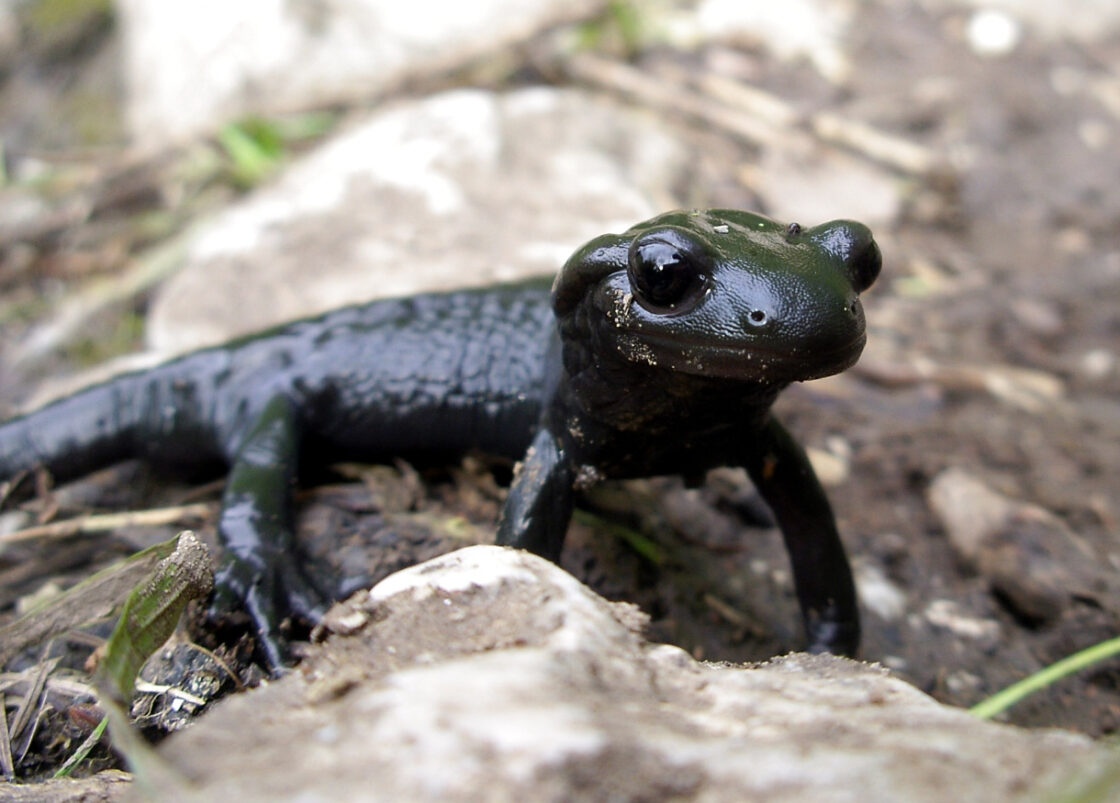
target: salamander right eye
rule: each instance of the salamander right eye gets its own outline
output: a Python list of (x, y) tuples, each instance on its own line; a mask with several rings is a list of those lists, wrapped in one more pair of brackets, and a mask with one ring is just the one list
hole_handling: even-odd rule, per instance
[(707, 280), (707, 272), (689, 250), (680, 244), (672, 242), (668, 238), (653, 237), (636, 240), (631, 246), (628, 262), (628, 275), (636, 297), (643, 305), (655, 312), (676, 312), (692, 304), (699, 298)]
[(880, 250), (875, 241), (869, 237), (864, 241), (860, 243), (858, 249), (854, 249), (849, 259), (847, 269), (855, 290), (861, 293), (873, 284), (880, 273), (882, 265), (882, 258)]

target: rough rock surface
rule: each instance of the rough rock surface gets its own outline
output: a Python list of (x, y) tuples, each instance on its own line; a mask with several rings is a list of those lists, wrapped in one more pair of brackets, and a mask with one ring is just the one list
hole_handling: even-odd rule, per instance
[(275, 0), (200, 0), (187, 4), (170, 4), (160, 0), (118, 0), (129, 100), (128, 116), (134, 137), (154, 146), (206, 131), (239, 116), (319, 106), (374, 96), (407, 78), (456, 68), (483, 54), (496, 51), (550, 25), (586, 16), (605, 4), (600, 0), (553, 0), (530, 3), (512, 0), (454, 3), (443, 0), (332, 0), (328, 3)]
[(686, 151), (655, 120), (580, 93), (541, 88), (499, 94), (478, 90), (455, 91), (381, 110), (292, 166), (279, 180), (223, 213), (194, 239), (182, 270), (159, 290), (148, 319), (148, 343), (159, 353), (177, 352), (345, 304), (433, 288), (445, 289), (555, 273), (576, 247), (603, 232), (624, 229), (662, 209), (653, 199), (687, 170)]
[(324, 638), (297, 671), (268, 686), (228, 699), (191, 729), (164, 742), (162, 753), (194, 780), (198, 800), (623, 800), (944, 801), (996, 801), (1028, 799), (1101, 760), (1102, 750), (1083, 737), (1059, 732), (1030, 732), (976, 720), (964, 711), (945, 707), (880, 668), (827, 656), (789, 655), (755, 667), (698, 663), (679, 649), (642, 640), (643, 615), (631, 605), (606, 602), (557, 567), (527, 553), (477, 545), (400, 572), (333, 609), (323, 627)]

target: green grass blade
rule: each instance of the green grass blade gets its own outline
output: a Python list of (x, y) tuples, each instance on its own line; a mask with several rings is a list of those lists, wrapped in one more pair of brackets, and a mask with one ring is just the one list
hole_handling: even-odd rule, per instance
[(79, 747), (55, 772), (52, 777), (57, 778), (69, 776), (88, 755), (96, 744), (100, 741), (108, 724), (108, 717), (103, 717), (101, 721)]
[(256, 186), (272, 174), (277, 168), (282, 157), (282, 153), (271, 132), (264, 133), (258, 128), (248, 123), (228, 124), (218, 132), (217, 139), (230, 161), (231, 176), (238, 185), (246, 189)]
[(98, 665), (99, 689), (108, 686), (115, 698), (125, 704), (131, 699), (137, 674), (147, 658), (169, 638), (188, 602), (208, 594), (213, 584), (213, 571), (208, 550), (189, 530), (179, 535), (174, 551), (155, 566), (149, 577), (130, 594), (124, 605), (119, 619), (105, 646), (104, 653)]
[(971, 707), (969, 712), (981, 718), (990, 718), (1002, 712), (1031, 694), (1044, 688), (1073, 673), (1120, 653), (1120, 636), (1094, 645), (1067, 657), (1025, 678)]

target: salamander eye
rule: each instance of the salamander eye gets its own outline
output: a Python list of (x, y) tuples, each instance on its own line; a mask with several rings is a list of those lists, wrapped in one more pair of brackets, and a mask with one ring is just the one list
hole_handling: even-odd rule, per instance
[(810, 229), (811, 235), (810, 240), (817, 243), (822, 250), (839, 261), (840, 265), (856, 292), (861, 293), (873, 284), (881, 271), (882, 263), (882, 256), (870, 230), (862, 224), (846, 220), (837, 220)]
[(881, 271), (882, 263), (882, 258), (880, 250), (874, 240), (869, 238), (866, 242), (861, 243), (861, 248), (851, 255), (848, 270), (855, 290), (861, 293), (873, 284)]
[(631, 246), (628, 263), (628, 273), (631, 285), (640, 301), (655, 312), (679, 311), (682, 306), (696, 301), (699, 297), (707, 279), (706, 271), (698, 264), (696, 258), (684, 248), (665, 239), (651, 238), (638, 240)]

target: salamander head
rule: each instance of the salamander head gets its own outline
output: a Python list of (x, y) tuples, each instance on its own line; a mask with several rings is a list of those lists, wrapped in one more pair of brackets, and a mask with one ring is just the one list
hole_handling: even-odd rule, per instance
[(734, 210), (717, 209), (670, 212), (637, 225), (620, 235), (604, 235), (585, 245), (570, 258), (553, 286), (553, 303), (564, 339), (592, 341), (589, 347), (599, 358), (655, 366), (698, 376), (780, 385), (838, 373), (856, 362), (865, 345), (865, 322), (859, 294), (872, 284), (881, 270), (881, 254), (868, 228), (856, 222), (839, 220), (804, 229), (796, 224), (785, 225), (756, 214)]

